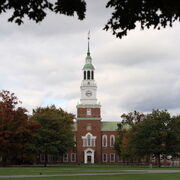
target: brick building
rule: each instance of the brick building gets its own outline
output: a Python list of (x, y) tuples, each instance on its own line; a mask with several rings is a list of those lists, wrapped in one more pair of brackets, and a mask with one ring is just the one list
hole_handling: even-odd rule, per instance
[(65, 154), (63, 158), (63, 162), (91, 163), (113, 163), (117, 161), (117, 160), (114, 148), (115, 137), (117, 133), (116, 131), (117, 127), (117, 122), (103, 122), (101, 116), (101, 105), (97, 101), (96, 95), (97, 87), (95, 80), (95, 75), (94, 73), (95, 69), (92, 63), (92, 59), (90, 55), (89, 42), (88, 43), (88, 50), (83, 69), (83, 79), (80, 87), (81, 95), (80, 102), (77, 106), (77, 116), (76, 121), (74, 125), (75, 126), (74, 135), (74, 139), (76, 142), (76, 152)]

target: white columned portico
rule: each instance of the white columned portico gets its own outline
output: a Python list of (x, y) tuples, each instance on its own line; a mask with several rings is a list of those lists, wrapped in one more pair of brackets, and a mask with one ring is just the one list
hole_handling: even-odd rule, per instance
[(94, 150), (90, 148), (89, 148), (85, 150), (84, 151), (84, 162), (85, 164), (89, 163), (94, 164)]

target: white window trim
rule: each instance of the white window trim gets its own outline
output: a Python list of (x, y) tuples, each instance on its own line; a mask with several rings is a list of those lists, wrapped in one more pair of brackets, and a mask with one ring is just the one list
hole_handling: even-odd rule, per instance
[[(108, 143), (107, 142), (107, 135), (103, 135), (102, 138), (102, 147), (107, 147)], [(104, 138), (106, 138), (106, 145), (104, 142)]]
[[(107, 156), (108, 158), (107, 154), (108, 153), (102, 153), (102, 162), (107, 162)], [(106, 156), (106, 160), (104, 160), (104, 154)]]
[[(110, 162), (115, 162), (115, 157), (115, 153), (110, 153)], [(111, 155), (113, 155), (114, 157), (112, 161)]]
[[(68, 162), (68, 154), (66, 153), (64, 154), (63, 155), (63, 162)], [(67, 157), (67, 159), (65, 159), (65, 154)]]
[[(115, 141), (115, 136), (114, 135), (110, 135), (110, 147), (114, 147)], [(113, 139), (113, 146), (112, 143), (112, 137)]]
[[(96, 136), (94, 136), (90, 133), (88, 133), (84, 136), (82, 136), (83, 143), (83, 147), (95, 147), (96, 145)], [(87, 138), (88, 136), (92, 137), (90, 139), (90, 144), (88, 144), (88, 139)]]
[[(71, 162), (76, 162), (76, 153), (71, 153)], [(74, 160), (73, 160), (72, 156), (73, 157), (74, 154)]]

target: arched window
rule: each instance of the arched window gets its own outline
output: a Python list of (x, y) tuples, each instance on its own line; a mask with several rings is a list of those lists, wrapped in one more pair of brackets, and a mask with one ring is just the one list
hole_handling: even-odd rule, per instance
[(84, 71), (84, 80), (86, 80), (86, 71)]
[(87, 79), (90, 80), (90, 71), (87, 71)]
[(84, 136), (82, 136), (83, 143), (83, 147), (95, 147), (96, 145), (96, 136), (94, 136), (90, 133), (88, 133)]
[(102, 138), (102, 145), (103, 147), (107, 147), (107, 135), (103, 135)]
[(91, 135), (88, 134), (87, 137), (87, 146), (91, 146)]
[(92, 81), (94, 78), (94, 72), (92, 70), (91, 73)]
[(112, 135), (110, 137), (110, 146), (113, 147), (115, 142), (115, 137), (116, 136)]

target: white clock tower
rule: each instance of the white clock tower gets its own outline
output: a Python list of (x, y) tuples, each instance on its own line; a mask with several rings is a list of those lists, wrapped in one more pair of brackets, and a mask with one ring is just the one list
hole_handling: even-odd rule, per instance
[(83, 68), (83, 78), (80, 89), (81, 89), (81, 96), (80, 103), (83, 104), (87, 104), (85, 105), (92, 104), (97, 104), (96, 92), (97, 88), (94, 78), (94, 71), (95, 69), (93, 65), (92, 64), (92, 59), (90, 55), (89, 46), (89, 41), (88, 44), (88, 50), (85, 64)]
[[(89, 119), (92, 114), (92, 117), (97, 119), (97, 117), (100, 118), (100, 107), (101, 107), (99, 103), (97, 103), (96, 93), (97, 89), (97, 85), (96, 85), (94, 73), (95, 69), (92, 63), (92, 59), (90, 55), (89, 40), (90, 39), (88, 35), (88, 48), (87, 55), (85, 60), (85, 64), (83, 67), (83, 79), (80, 87), (81, 93), (80, 104), (77, 105), (77, 109), (79, 113), (77, 113), (77, 119), (81, 119), (82, 118), (82, 114), (79, 112), (84, 111), (84, 116), (85, 120), (87, 118)], [(80, 117), (81, 115), (81, 118)]]

